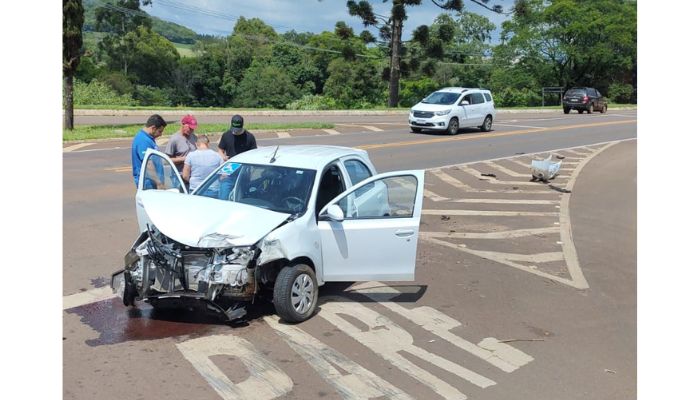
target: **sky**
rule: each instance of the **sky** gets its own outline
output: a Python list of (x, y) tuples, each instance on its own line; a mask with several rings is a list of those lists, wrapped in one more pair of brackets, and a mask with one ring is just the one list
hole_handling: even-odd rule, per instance
[[(356, 34), (367, 28), (376, 37), (377, 29), (364, 27), (359, 17), (353, 17), (348, 14), (345, 0), (191, 0), (153, 0), (152, 5), (141, 8), (152, 15), (187, 27), (200, 34), (221, 35), (229, 35), (238, 17), (259, 18), (272, 27), (279, 33), (290, 31), (319, 33), (323, 31), (333, 31), (337, 21), (343, 21), (353, 28)], [(408, 20), (405, 22), (404, 37), (420, 25), (430, 25), (438, 14), (445, 12), (428, 0), (419, 6), (407, 7)], [(468, 0), (464, 0), (465, 9), (486, 16), (499, 28), (492, 35), (492, 41), (496, 41), (500, 32), (500, 25), (507, 17), (487, 10)], [(384, 3), (380, 0), (369, 0), (377, 14), (389, 15), (391, 2)], [(514, 0), (490, 0), (489, 5), (500, 5), (508, 12), (512, 7)]]

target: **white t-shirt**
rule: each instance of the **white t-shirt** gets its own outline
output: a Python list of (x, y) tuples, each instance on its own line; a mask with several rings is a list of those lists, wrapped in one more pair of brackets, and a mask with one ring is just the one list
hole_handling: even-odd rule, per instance
[(196, 151), (188, 153), (185, 160), (185, 165), (189, 165), (191, 169), (190, 177), (189, 181), (190, 185), (190, 192), (194, 191), (204, 180), (209, 174), (223, 163), (223, 160), (218, 153), (210, 149), (203, 150), (197, 149)]

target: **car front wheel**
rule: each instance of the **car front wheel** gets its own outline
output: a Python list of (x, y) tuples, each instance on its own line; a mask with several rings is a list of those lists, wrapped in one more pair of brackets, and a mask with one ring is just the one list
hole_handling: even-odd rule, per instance
[(416, 133), (420, 133), (422, 132), (421, 128), (410, 127), (411, 131), (411, 132)]
[(563, 111), (565, 114), (569, 114), (571, 109), (569, 108), (564, 108)]
[(283, 321), (290, 323), (296, 323), (304, 321), (311, 317), (316, 309), (318, 298), (318, 286), (314, 272), (308, 265), (302, 264), (297, 264), (282, 268), (277, 277), (275, 282), (273, 296), (273, 301), (276, 312)]
[(448, 125), (447, 132), (450, 135), (456, 135), (458, 132), (459, 128), (458, 119), (454, 118), (450, 120)]
[(480, 128), (482, 132), (486, 132), (491, 131), (492, 125), (492, 118), (491, 116), (487, 116), (484, 121)]

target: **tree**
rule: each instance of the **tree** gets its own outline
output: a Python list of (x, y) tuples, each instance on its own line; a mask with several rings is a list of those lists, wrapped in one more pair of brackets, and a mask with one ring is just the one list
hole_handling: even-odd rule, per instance
[(236, 89), (235, 105), (245, 107), (266, 107), (283, 108), (288, 103), (297, 98), (298, 94), (298, 90), (284, 70), (276, 66), (270, 65), (265, 65), (258, 61), (254, 61), (250, 67), (246, 71), (243, 78)]
[(95, 10), (96, 28), (98, 31), (110, 33), (100, 41), (98, 47), (101, 53), (107, 56), (111, 64), (118, 64), (124, 75), (128, 75), (129, 71), (129, 44), (125, 39), (127, 34), (135, 31), (140, 27), (144, 27), (150, 30), (151, 26), (151, 20), (147, 13), (140, 10), (140, 5), (150, 5), (153, 0), (117, 0), (112, 3), (106, 3)]
[(65, 108), (64, 117), (64, 129), (68, 129), (72, 130), (74, 126), (73, 99), (73, 78), (80, 62), (81, 49), (83, 44), (82, 35), (82, 27), (84, 20), (84, 11), (81, 0), (63, 0), (63, 65), (64, 87), (64, 104)]
[[(382, 38), (390, 42), (389, 51), (390, 62), (389, 73), (389, 92), (388, 107), (398, 107), (399, 84), (401, 69), (401, 39), (404, 21), (407, 19), (406, 6), (419, 6), (423, 0), (392, 0), (391, 16), (386, 16), (375, 13), (371, 4), (365, 0), (357, 1), (351, 0), (346, 3), (350, 15), (360, 17), (366, 27), (373, 26), (378, 29)], [(464, 5), (462, 0), (430, 0), (433, 4), (445, 10), (452, 11), (461, 11)], [(502, 13), (502, 7), (498, 5), (492, 8), (486, 5), (490, 0), (469, 0), (472, 2), (495, 12)]]

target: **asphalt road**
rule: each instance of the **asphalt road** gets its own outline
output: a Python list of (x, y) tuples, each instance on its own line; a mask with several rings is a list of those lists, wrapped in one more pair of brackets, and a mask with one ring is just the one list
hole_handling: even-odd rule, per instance
[[(333, 133), (314, 130), (258, 134), (260, 147), (281, 144), (331, 144), (365, 148), (380, 171), (423, 168), (428, 170), (415, 282), (392, 285), (333, 285), (322, 288), (320, 312), (313, 319), (293, 327), (279, 323), (270, 305), (256, 305), (243, 325), (221, 325), (186, 314), (156, 314), (147, 306), (129, 310), (105, 294), (106, 277), (117, 268), (136, 235), (128, 140), (64, 145), (64, 399), (165, 397), (173, 399), (266, 398), (351, 398), (359, 396), (398, 398), (557, 399), (636, 398), (636, 111), (605, 114), (512, 114), (500, 116), (489, 134), (468, 129), (456, 136), (410, 133), (401, 119), (344, 117)], [(552, 152), (565, 157), (561, 175), (549, 185), (529, 183), (527, 166), (535, 153), (541, 157)]]

